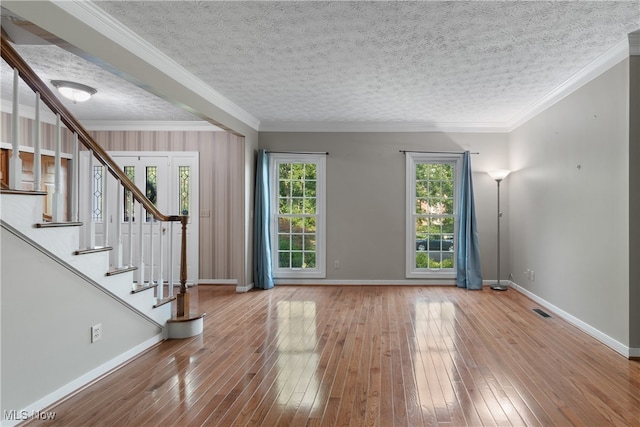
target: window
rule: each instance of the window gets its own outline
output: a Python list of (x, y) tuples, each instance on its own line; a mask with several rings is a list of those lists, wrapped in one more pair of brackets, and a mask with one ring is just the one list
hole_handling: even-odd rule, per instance
[(407, 153), (407, 258), (407, 277), (444, 278), (455, 278), (455, 259), (456, 235), (458, 214), (457, 199), (459, 191), (458, 187), (462, 155)]
[(320, 278), (326, 276), (325, 265), (325, 170), (326, 157), (322, 155), (300, 154), (271, 154), (270, 159), (270, 200), (272, 216), (271, 229), (271, 247), (274, 277), (287, 278)]

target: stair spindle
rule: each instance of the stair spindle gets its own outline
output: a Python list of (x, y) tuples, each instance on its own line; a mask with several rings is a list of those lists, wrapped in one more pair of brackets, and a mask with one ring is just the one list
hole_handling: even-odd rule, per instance
[(22, 189), (22, 161), (19, 154), (20, 152), (20, 141), (21, 137), (20, 132), (19, 101), (19, 82), (20, 78), (18, 69), (14, 68), (13, 79), (12, 132), (12, 154), (9, 163), (9, 185), (11, 189)]
[(34, 183), (34, 191), (42, 191), (42, 176), (41, 143), (41, 129), (40, 106), (40, 93), (35, 91), (35, 110), (34, 133), (34, 161), (33, 165)]

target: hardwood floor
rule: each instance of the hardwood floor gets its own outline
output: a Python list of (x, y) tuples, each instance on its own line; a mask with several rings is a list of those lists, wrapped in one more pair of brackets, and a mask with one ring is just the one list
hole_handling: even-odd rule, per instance
[(33, 422), (29, 425), (182, 426), (448, 426), (515, 425), (568, 426), (640, 426), (640, 361), (630, 361), (555, 316), (546, 319), (531, 310), (539, 306), (517, 292), (467, 291), (452, 287), (284, 286), (237, 295), (232, 287), (202, 286), (192, 289), (191, 301), (207, 314), (204, 335), (190, 339), (166, 341), (76, 395), (49, 409), (57, 414), (54, 422)]

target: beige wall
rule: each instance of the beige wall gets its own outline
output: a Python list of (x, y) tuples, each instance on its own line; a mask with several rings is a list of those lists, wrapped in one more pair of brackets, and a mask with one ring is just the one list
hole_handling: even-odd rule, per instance
[[(508, 166), (507, 134), (472, 133), (277, 133), (260, 132), (260, 148), (272, 150), (326, 151), (330, 153), (327, 159), (327, 280), (342, 281), (405, 281), (405, 155), (398, 150), (477, 151), (481, 154), (472, 156), (473, 177), (480, 235), (482, 266), (485, 279), (496, 279), (496, 184), (485, 172), (490, 169), (503, 168)], [(508, 256), (508, 233), (504, 228), (503, 259), (503, 272), (507, 272)], [(334, 269), (335, 260), (340, 261), (340, 269)], [(505, 208), (508, 200), (505, 195)]]
[(245, 208), (244, 203), (244, 145), (243, 138), (227, 132), (173, 131), (96, 131), (91, 133), (95, 140), (107, 151), (198, 151), (200, 158), (200, 211), (210, 211), (210, 217), (200, 217), (200, 235), (199, 242), (200, 270), (199, 279), (206, 281), (213, 279), (239, 279), (243, 278), (244, 260), (243, 246), (244, 230), (243, 213)]
[[(629, 61), (625, 60), (515, 130), (510, 136), (510, 166), (515, 172), (509, 177), (510, 209), (509, 217), (511, 264), (515, 282), (534, 294), (624, 345), (629, 346), (629, 118)], [(535, 281), (529, 280), (523, 272), (527, 269), (535, 270)]]
[[(34, 125), (35, 121), (28, 118), (21, 117), (19, 121), (20, 125), (20, 145), (28, 147), (33, 147), (34, 135), (35, 130)], [(56, 126), (54, 124), (42, 123), (41, 128), (41, 149), (55, 151)], [(0, 112), (0, 142), (10, 144), (13, 142), (12, 129), (12, 114)], [(65, 128), (64, 125), (61, 125), (61, 148), (62, 152), (70, 153), (72, 150), (72, 133)]]

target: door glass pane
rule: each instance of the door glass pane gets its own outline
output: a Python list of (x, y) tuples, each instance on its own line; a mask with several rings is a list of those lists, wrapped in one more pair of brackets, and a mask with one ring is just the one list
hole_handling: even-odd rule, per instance
[(190, 166), (179, 166), (178, 170), (179, 188), (179, 211), (181, 215), (189, 215), (190, 209)]
[(92, 216), (94, 221), (99, 222), (103, 222), (103, 193), (104, 171), (104, 166), (98, 165), (93, 167), (93, 177), (92, 212)]
[[(134, 200), (132, 194), (129, 190), (125, 190), (124, 194), (123, 215), (123, 221), (126, 222), (130, 221), (134, 222), (135, 220)], [(126, 176), (135, 184), (135, 166), (125, 166), (123, 169)]]
[[(145, 189), (146, 197), (157, 207), (157, 190), (158, 192), (157, 183), (157, 166), (146, 166), (146, 184)], [(146, 218), (147, 223), (151, 220), (152, 216), (147, 211)]]

